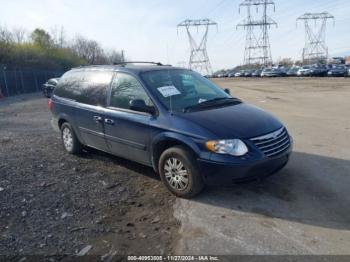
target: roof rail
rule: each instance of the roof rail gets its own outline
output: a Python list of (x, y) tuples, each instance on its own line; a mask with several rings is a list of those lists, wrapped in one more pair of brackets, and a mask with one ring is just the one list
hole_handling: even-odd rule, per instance
[(128, 64), (151, 64), (159, 66), (165, 66), (162, 63), (158, 62), (152, 62), (136, 61), (130, 61), (126, 62), (121, 62), (113, 63), (113, 65), (119, 65), (124, 66)]

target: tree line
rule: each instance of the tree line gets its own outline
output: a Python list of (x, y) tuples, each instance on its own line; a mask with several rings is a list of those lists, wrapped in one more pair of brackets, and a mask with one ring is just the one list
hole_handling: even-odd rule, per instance
[(50, 32), (38, 28), (31, 32), (21, 29), (16, 29), (10, 30), (5, 27), (0, 27), (0, 65), (10, 68), (30, 68), (54, 70), (68, 70), (73, 67), (85, 65), (111, 64), (123, 61), (124, 56), (121, 52), (114, 50), (106, 50), (96, 41), (80, 36), (70, 39), (66, 35), (64, 29), (55, 29)]

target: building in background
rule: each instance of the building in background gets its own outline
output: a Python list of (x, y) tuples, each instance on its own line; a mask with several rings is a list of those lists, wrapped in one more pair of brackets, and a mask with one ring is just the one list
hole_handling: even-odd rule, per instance
[(345, 57), (345, 62), (346, 64), (350, 64), (350, 56), (346, 56), (348, 57)]

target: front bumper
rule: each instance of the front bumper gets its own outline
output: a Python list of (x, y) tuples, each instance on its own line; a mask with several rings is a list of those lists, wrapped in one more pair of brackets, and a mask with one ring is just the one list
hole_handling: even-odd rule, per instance
[(204, 180), (205, 184), (218, 186), (225, 185), (231, 185), (236, 183), (258, 179), (266, 177), (271, 175), (281, 170), (288, 163), (290, 156), (292, 152), (292, 146), (289, 150), (282, 154), (273, 158), (264, 157), (258, 161), (246, 163), (243, 160), (242, 163), (235, 163), (233, 164), (228, 162), (224, 163), (201, 159), (198, 159), (199, 166), (202, 177)]

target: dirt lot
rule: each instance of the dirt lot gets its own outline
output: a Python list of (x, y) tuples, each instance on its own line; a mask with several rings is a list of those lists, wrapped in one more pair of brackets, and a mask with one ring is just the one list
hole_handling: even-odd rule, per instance
[(152, 170), (136, 164), (94, 151), (87, 152), (78, 157), (67, 155), (63, 150), (58, 134), (54, 133), (49, 123), (50, 117), (46, 100), (39, 94), (6, 99), (0, 102), (0, 255), (31, 255), (35, 254), (48, 255), (76, 254), (86, 247), (91, 250), (87, 254), (110, 255), (135, 254), (151, 254), (172, 253), (172, 244), (179, 226), (171, 213), (174, 199), (164, 188)]
[(249, 79), (215, 80), (221, 87), (229, 87), (233, 95), (272, 112), (286, 124), (295, 140), (295, 152), (289, 165), (278, 174), (264, 181), (225, 188), (209, 188), (198, 197), (192, 200), (175, 199), (164, 188), (152, 170), (131, 162), (93, 151), (86, 152), (78, 157), (69, 156), (63, 151), (58, 135), (53, 132), (49, 123), (50, 115), (47, 110), (46, 100), (39, 95), (29, 95), (0, 101), (0, 254), (41, 254), (46, 255), (61, 254), (75, 254), (91, 246), (88, 254), (108, 255), (121, 254), (287, 254), (350, 254), (350, 94), (350, 79), (284, 79)]

